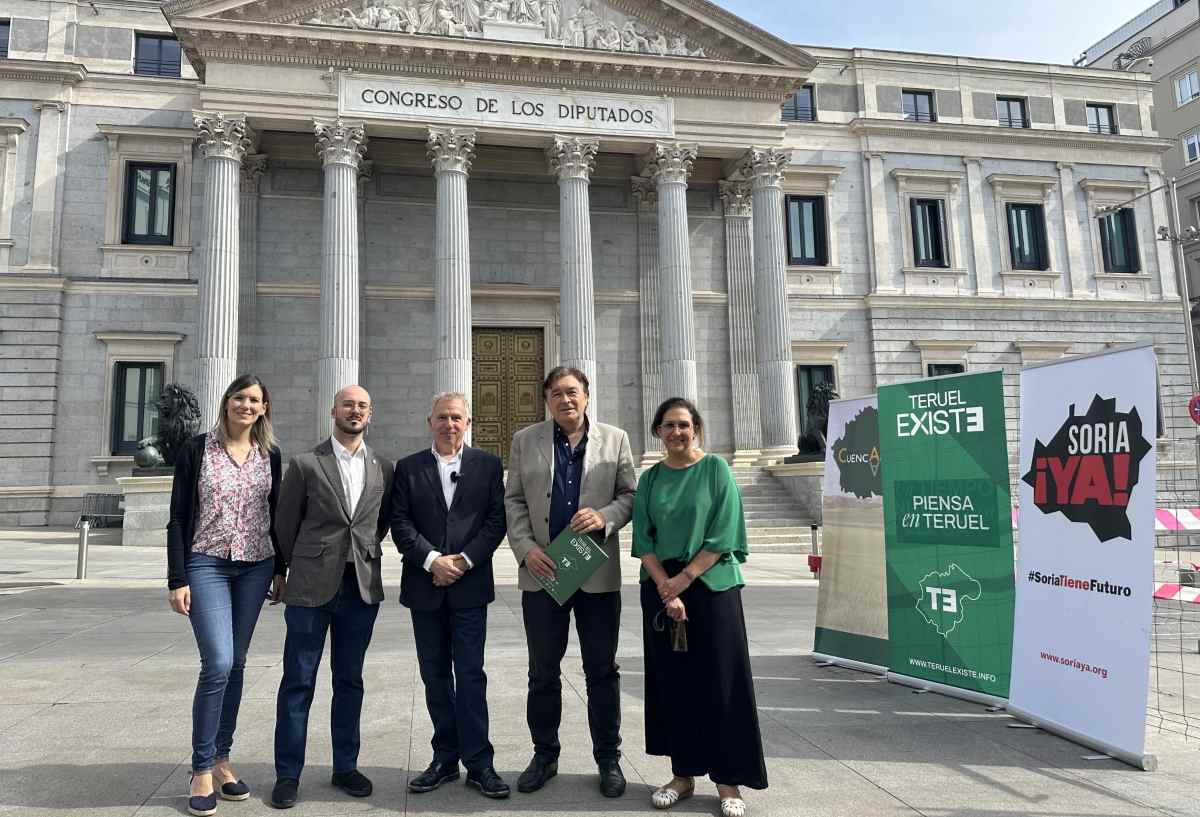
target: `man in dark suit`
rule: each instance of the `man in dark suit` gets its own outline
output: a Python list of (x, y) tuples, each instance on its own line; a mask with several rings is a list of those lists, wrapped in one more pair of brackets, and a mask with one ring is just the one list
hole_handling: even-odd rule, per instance
[(308, 716), (327, 632), (331, 632), (333, 785), (358, 798), (372, 793), (372, 782), (357, 770), (363, 690), (362, 668), (383, 594), (380, 568), (382, 539), (387, 530), (392, 463), (374, 453), (362, 439), (372, 413), (370, 395), (360, 386), (346, 386), (334, 396), (332, 436), (311, 451), (294, 456), (279, 488), (275, 525), (279, 547), (289, 568), (284, 596), (286, 631), (282, 678), (278, 692), (275, 743), (276, 780), (270, 805), (286, 809), (295, 804), (305, 756)]
[(397, 463), (391, 492), (392, 537), (403, 559), (400, 602), (410, 609), (427, 705), (433, 724), (433, 760), (427, 769), (408, 783), (410, 792), (427, 792), (459, 777), (459, 759), (467, 768), (466, 783), (490, 798), (506, 798), (511, 790), (493, 769), (493, 748), (489, 740), (484, 661), (487, 607), (495, 598), (491, 557), (506, 533), (502, 463), (495, 455), (463, 444), (470, 422), (470, 410), (464, 394), (443, 392), (434, 399), (428, 420), (433, 438), (432, 448), (415, 453)]

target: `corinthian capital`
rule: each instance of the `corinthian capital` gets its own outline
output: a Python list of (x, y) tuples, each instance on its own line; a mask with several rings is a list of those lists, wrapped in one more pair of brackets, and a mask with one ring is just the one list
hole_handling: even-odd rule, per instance
[(743, 180), (723, 180), (718, 183), (719, 193), (723, 204), (725, 217), (749, 217), (752, 213), (752, 199), (750, 182)]
[(314, 131), (316, 139), (316, 150), (322, 161), (323, 167), (333, 164), (345, 164), (357, 169), (366, 151), (367, 138), (362, 124), (345, 122), (340, 117), (333, 120), (314, 120)]
[(638, 209), (652, 209), (656, 207), (658, 198), (657, 189), (652, 179), (644, 176), (634, 176), (630, 178), (632, 194)]
[(777, 187), (781, 184), (784, 173), (791, 159), (792, 151), (772, 148), (758, 148), (752, 147), (744, 155), (739, 166), (739, 171), (743, 176), (752, 180), (755, 187)]
[(476, 130), (466, 128), (434, 128), (430, 127), (427, 145), (427, 156), (432, 163), (436, 172), (452, 172), (467, 173), (474, 159)]
[(258, 194), (259, 183), (268, 166), (268, 156), (264, 154), (248, 154), (242, 161), (240, 172), (240, 193), (245, 194)]
[(644, 173), (655, 180), (657, 184), (671, 183), (686, 184), (698, 151), (698, 145), (672, 142), (657, 142), (644, 159)]
[(550, 169), (560, 179), (579, 179), (588, 180), (594, 167), (599, 144), (598, 140), (580, 137), (555, 135), (553, 144), (546, 150)]
[(222, 113), (195, 112), (194, 117), (194, 125), (198, 135), (202, 155), (206, 158), (225, 158), (240, 162), (251, 146), (255, 134), (246, 122), (244, 115), (226, 115)]

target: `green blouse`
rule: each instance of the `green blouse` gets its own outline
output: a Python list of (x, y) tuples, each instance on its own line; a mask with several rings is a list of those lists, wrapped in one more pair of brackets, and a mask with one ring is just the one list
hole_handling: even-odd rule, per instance
[[(699, 578), (714, 592), (744, 585), (740, 564), (747, 560), (748, 546), (741, 497), (729, 465), (720, 457), (708, 454), (686, 469), (673, 469), (660, 462), (641, 475), (636, 495), (633, 516), (633, 557), (654, 554), (661, 561), (672, 559), (690, 562), (701, 549), (721, 554), (719, 560)], [(650, 578), (643, 566), (639, 580), (646, 581)]]

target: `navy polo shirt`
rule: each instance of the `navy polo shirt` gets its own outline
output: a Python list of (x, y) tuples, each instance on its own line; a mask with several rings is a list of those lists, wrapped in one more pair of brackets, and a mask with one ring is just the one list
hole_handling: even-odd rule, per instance
[(554, 456), (554, 474), (551, 496), (549, 519), (549, 533), (551, 542), (568, 526), (571, 519), (579, 508), (580, 485), (588, 437), (586, 418), (584, 432), (576, 448), (572, 451), (567, 434), (555, 423), (553, 440)]

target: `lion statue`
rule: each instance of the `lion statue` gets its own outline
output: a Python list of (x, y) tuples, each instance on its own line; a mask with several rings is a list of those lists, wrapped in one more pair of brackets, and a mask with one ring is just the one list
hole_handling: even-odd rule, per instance
[(199, 404), (193, 393), (177, 382), (165, 385), (155, 405), (159, 415), (158, 434), (140, 441), (134, 461), (141, 467), (152, 467), (160, 465), (173, 466), (177, 453), (187, 440), (198, 432), (201, 418)]

